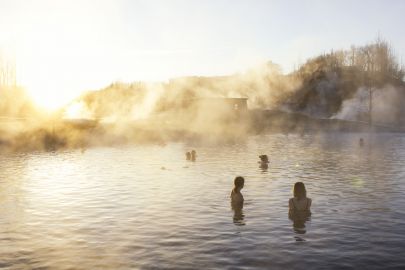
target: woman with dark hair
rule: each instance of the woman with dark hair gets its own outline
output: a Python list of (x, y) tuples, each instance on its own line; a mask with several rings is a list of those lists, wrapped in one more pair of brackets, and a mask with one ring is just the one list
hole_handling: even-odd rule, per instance
[(306, 196), (306, 191), (305, 186), (303, 182), (296, 182), (294, 186), (294, 190), (293, 191), (294, 197), (289, 199), (289, 215), (304, 215), (309, 216), (311, 213), (310, 209), (312, 202), (312, 200)]
[(231, 198), (231, 204), (233, 209), (239, 209), (243, 208), (244, 199), (242, 194), (241, 191), (241, 190), (244, 186), (244, 178), (241, 176), (237, 176), (234, 180), (234, 188), (233, 188), (230, 196)]

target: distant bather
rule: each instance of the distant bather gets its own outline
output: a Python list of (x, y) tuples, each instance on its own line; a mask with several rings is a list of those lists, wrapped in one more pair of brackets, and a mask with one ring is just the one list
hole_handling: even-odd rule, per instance
[(190, 152), (186, 152), (186, 160), (189, 160), (187, 161), (191, 160), (191, 153)]
[(230, 196), (231, 198), (231, 205), (234, 210), (237, 209), (242, 209), (243, 207), (244, 200), (241, 190), (244, 186), (244, 178), (241, 176), (237, 176), (234, 180), (234, 188), (233, 188)]
[(260, 155), (259, 158), (260, 158), (259, 165), (260, 163), (260, 168), (264, 168), (267, 169), (268, 167), (269, 162), (268, 157), (267, 155)]
[(191, 161), (196, 161), (196, 155), (197, 157), (196, 153), (196, 152), (197, 151), (193, 150), (191, 152)]

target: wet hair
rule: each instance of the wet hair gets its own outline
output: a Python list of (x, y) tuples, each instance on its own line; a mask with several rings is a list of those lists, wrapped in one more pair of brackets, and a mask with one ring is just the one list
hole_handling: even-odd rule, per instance
[(237, 176), (236, 178), (235, 176), (234, 183), (235, 189), (238, 188), (242, 187), (244, 184), (244, 178), (241, 176)]
[(266, 155), (260, 155), (259, 158), (260, 158), (262, 162), (268, 162), (268, 156)]
[(305, 186), (303, 182), (296, 182), (294, 186), (294, 190), (293, 191), (294, 197), (298, 198), (296, 199), (301, 199), (306, 198), (306, 190)]

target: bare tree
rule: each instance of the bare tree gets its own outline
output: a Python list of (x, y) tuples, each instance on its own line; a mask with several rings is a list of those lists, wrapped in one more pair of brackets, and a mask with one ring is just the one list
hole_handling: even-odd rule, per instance
[(6, 88), (15, 87), (16, 85), (16, 70), (15, 61), (9, 59), (3, 56), (0, 51), (0, 88)]

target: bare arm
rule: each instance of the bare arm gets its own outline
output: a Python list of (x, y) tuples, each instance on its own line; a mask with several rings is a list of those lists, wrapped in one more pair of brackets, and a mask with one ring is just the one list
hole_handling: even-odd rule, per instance
[(293, 199), (291, 197), (289, 200), (289, 211), (293, 211), (294, 209)]
[(307, 210), (310, 210), (312, 203), (312, 199), (308, 198), (308, 203)]

